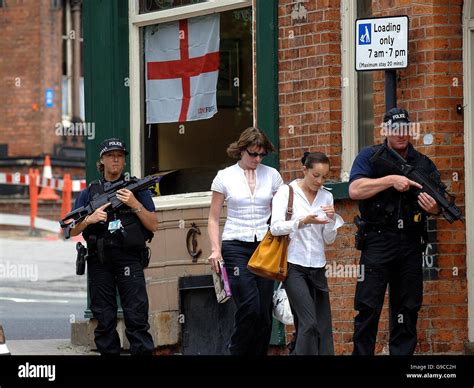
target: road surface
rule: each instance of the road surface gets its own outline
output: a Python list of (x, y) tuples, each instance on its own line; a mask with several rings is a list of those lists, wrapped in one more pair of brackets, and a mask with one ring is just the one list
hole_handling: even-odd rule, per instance
[(70, 338), (70, 322), (75, 319), (83, 319), (84, 311), (86, 307), (86, 276), (75, 276), (75, 258), (76, 254), (74, 241), (64, 241), (53, 236), (45, 237), (29, 237), (26, 232), (12, 232), (0, 231), (0, 321), (5, 330), (7, 340), (30, 339), (63, 339)]

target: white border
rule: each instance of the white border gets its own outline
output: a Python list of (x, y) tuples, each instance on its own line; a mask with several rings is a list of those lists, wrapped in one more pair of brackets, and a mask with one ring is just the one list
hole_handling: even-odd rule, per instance
[(0, 344), (0, 355), (10, 355), (10, 351), (8, 349), (6, 344)]
[(220, 12), (252, 6), (252, 0), (211, 0), (207, 2), (160, 11), (143, 14), (139, 14), (138, 0), (129, 0), (129, 64), (130, 72), (129, 77), (130, 99), (130, 171), (132, 175), (139, 176), (143, 176), (143, 165), (142, 160), (143, 146), (140, 135), (142, 126), (142, 114), (143, 110), (141, 94), (142, 90), (141, 84), (142, 80), (142, 74), (141, 67), (142, 59), (140, 53), (140, 35), (139, 31), (140, 27), (208, 14)]
[(357, 5), (355, 0), (341, 0), (341, 38), (342, 43), (341, 47), (342, 53), (342, 77), (341, 81), (342, 89), (341, 103), (342, 105), (342, 132), (341, 181), (348, 181), (353, 160), (356, 158), (358, 151), (358, 133), (357, 122), (358, 118), (357, 109), (357, 74), (355, 70), (355, 49), (354, 45), (355, 27), (355, 22), (357, 14)]
[(474, 46), (474, 18), (470, 18), (474, 5), (471, 1), (465, 1), (463, 8), (463, 67), (464, 115), (464, 138), (465, 160), (465, 197), (466, 253), (466, 272), (468, 300), (468, 339), (470, 343), (474, 342), (474, 226), (471, 224), (474, 219), (474, 179), (473, 175), (474, 171), (473, 167), (474, 157), (474, 137), (472, 131), (472, 127), (474, 123), (474, 112), (470, 102), (474, 100), (473, 80), (473, 76), (471, 67), (474, 54), (472, 50)]

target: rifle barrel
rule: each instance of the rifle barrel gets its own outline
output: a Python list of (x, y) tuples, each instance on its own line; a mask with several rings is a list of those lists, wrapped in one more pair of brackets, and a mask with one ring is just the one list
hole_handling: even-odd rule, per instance
[(462, 214), (459, 208), (455, 205), (454, 201), (449, 201), (446, 197), (448, 193), (445, 189), (446, 188), (441, 186), (428, 177), (421, 171), (418, 170), (415, 166), (411, 166), (402, 155), (384, 144), (371, 158), (371, 162), (374, 162), (381, 157), (382, 153), (386, 150), (398, 163), (394, 163), (382, 157), (382, 159), (394, 166), (406, 177), (418, 183), (423, 186), (423, 190), (433, 197), (443, 210), (443, 216), (451, 223), (461, 218)]

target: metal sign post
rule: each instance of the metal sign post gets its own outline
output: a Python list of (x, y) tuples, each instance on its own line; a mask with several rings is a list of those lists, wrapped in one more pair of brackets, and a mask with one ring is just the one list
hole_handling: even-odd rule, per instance
[(396, 77), (397, 75), (396, 70), (385, 70), (385, 98), (386, 112), (392, 108), (397, 107), (397, 90)]

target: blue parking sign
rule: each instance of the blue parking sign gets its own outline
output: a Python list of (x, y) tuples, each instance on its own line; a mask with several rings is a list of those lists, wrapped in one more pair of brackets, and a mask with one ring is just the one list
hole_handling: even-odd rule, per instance
[(358, 42), (361, 45), (366, 45), (371, 44), (371, 25), (370, 23), (367, 23), (363, 24), (359, 24), (358, 37), (359, 37)]
[(376, 18), (356, 19), (354, 33), (355, 59), (355, 67), (356, 71), (368, 71), (398, 69), (406, 68), (408, 65), (408, 43), (409, 19), (407, 15), (393, 16)]
[(54, 93), (53, 89), (49, 88), (50, 89), (46, 89), (45, 96), (45, 103), (46, 107), (53, 107), (54, 105), (53, 101), (54, 99)]

